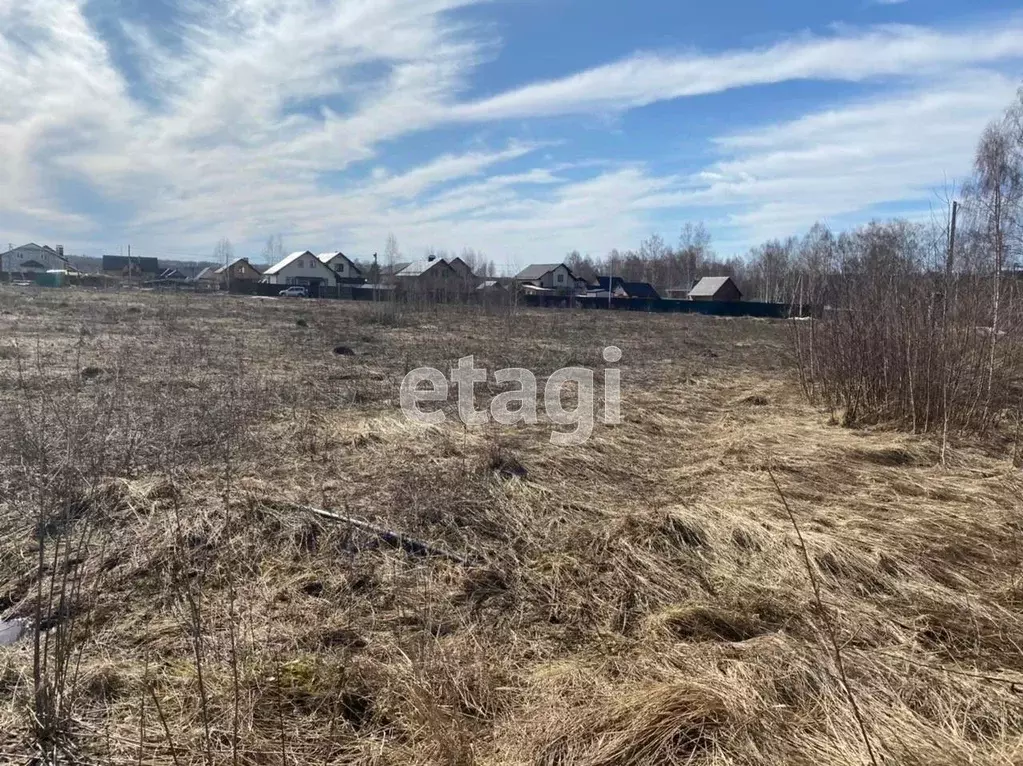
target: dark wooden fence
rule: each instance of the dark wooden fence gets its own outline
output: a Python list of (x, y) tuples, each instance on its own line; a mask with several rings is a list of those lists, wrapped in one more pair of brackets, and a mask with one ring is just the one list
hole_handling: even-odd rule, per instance
[[(731, 317), (783, 318), (811, 314), (811, 307), (747, 301), (734, 302), (714, 301), (695, 301), (672, 299), (608, 298), (582, 297), (567, 295), (523, 295), (516, 298), (510, 294), (493, 299), (495, 303), (515, 302), (519, 305), (543, 308), (578, 308), (590, 310), (610, 310), (667, 313), (681, 313)], [(425, 302), (492, 302), (478, 295), (447, 294), (429, 295), (385, 288), (374, 290), (371, 286), (354, 281), (336, 286), (315, 285), (307, 286), (309, 298), (374, 301)], [(231, 294), (276, 297), (287, 286), (281, 285), (238, 281), (230, 285)]]
[[(593, 310), (616, 310), (667, 313), (681, 313), (735, 317), (782, 318), (801, 314), (799, 307), (786, 304), (781, 304), (745, 301), (731, 302), (719, 301), (697, 301), (669, 299), (612, 298), (609, 302), (608, 298), (552, 296), (526, 296), (519, 302), (528, 305), (547, 307), (575, 307)], [(803, 314), (809, 314), (809, 307), (803, 307)]]

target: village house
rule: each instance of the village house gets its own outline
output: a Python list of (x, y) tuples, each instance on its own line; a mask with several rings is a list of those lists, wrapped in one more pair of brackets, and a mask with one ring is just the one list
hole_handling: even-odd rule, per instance
[(705, 277), (698, 281), (689, 292), (689, 299), (696, 301), (709, 301), (732, 302), (742, 301), (742, 294), (731, 277)]
[(430, 255), (428, 258), (410, 263), (403, 269), (395, 274), (395, 279), (398, 285), (406, 290), (427, 291), (433, 292), (442, 291), (456, 291), (462, 283), (458, 274), (448, 263), (445, 259)]
[(646, 282), (629, 282), (620, 277), (599, 276), (597, 280), (597, 287), (589, 291), (588, 295), (592, 297), (607, 298), (610, 290), (611, 296), (617, 298), (660, 299), (660, 295), (652, 285)]
[(325, 264), (314, 254), (308, 251), (300, 251), (292, 253), (266, 270), (263, 275), (261, 281), (266, 283), (284, 286), (299, 285), (310, 287), (335, 287), (338, 283), (338, 277), (335, 271)]
[(348, 280), (361, 281), (363, 278), (363, 274), (360, 268), (342, 252), (338, 252), (322, 253), (317, 256), (319, 260), (333, 270), (341, 280)]
[(230, 263), (215, 270), (214, 275), (215, 279), (222, 287), (227, 288), (233, 283), (253, 283), (261, 281), (262, 275), (246, 258), (242, 257), (235, 260)]
[(115, 277), (145, 277), (149, 279), (157, 279), (163, 270), (160, 266), (158, 258), (152, 257), (119, 256), (109, 255), (103, 255), (101, 267), (103, 273), (108, 276)]
[(41, 246), (34, 243), (29, 243), (0, 254), (0, 272), (4, 272), (27, 275), (44, 273), (49, 270), (69, 268), (63, 253), (63, 247), (59, 246), (55, 249), (48, 246)]
[(575, 276), (568, 266), (563, 263), (556, 264), (534, 264), (529, 266), (516, 275), (515, 280), (520, 285), (561, 292), (574, 292), (578, 290), (585, 290), (587, 286), (585, 281)]

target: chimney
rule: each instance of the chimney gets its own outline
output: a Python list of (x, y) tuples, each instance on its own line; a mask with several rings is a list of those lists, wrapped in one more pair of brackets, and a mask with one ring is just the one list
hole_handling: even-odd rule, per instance
[(64, 246), (62, 245), (57, 245), (56, 248), (56, 252), (59, 257), (63, 258), (64, 256)]

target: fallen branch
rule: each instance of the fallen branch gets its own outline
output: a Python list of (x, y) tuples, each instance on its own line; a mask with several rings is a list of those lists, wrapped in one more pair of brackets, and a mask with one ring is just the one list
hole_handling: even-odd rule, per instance
[(464, 566), (475, 564), (478, 557), (466, 557), (403, 534), (355, 517), (339, 514), (310, 506), (292, 503), (284, 503), (289, 507), (311, 513), (321, 518), (345, 524), (375, 536), (393, 547), (400, 548), (410, 555), (443, 558)]

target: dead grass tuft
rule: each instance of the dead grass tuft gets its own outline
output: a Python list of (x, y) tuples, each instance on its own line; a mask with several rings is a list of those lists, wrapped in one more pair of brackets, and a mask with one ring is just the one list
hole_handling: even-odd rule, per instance
[(591, 766), (640, 766), (653, 763), (683, 763), (701, 757), (713, 756), (716, 732), (733, 722), (733, 712), (722, 690), (691, 682), (676, 682), (656, 685), (628, 695), (624, 699), (604, 701), (610, 709), (598, 709), (582, 715), (574, 722), (567, 722), (559, 735), (539, 749), (535, 762), (552, 766), (570, 763)]
[(485, 456), (484, 469), (497, 475), (504, 479), (523, 478), (527, 476), (528, 470), (509, 448), (495, 443)]
[(741, 642), (762, 635), (771, 630), (753, 614), (743, 614), (714, 606), (685, 606), (670, 610), (657, 617), (658, 627), (672, 637), (684, 641), (708, 641)]

